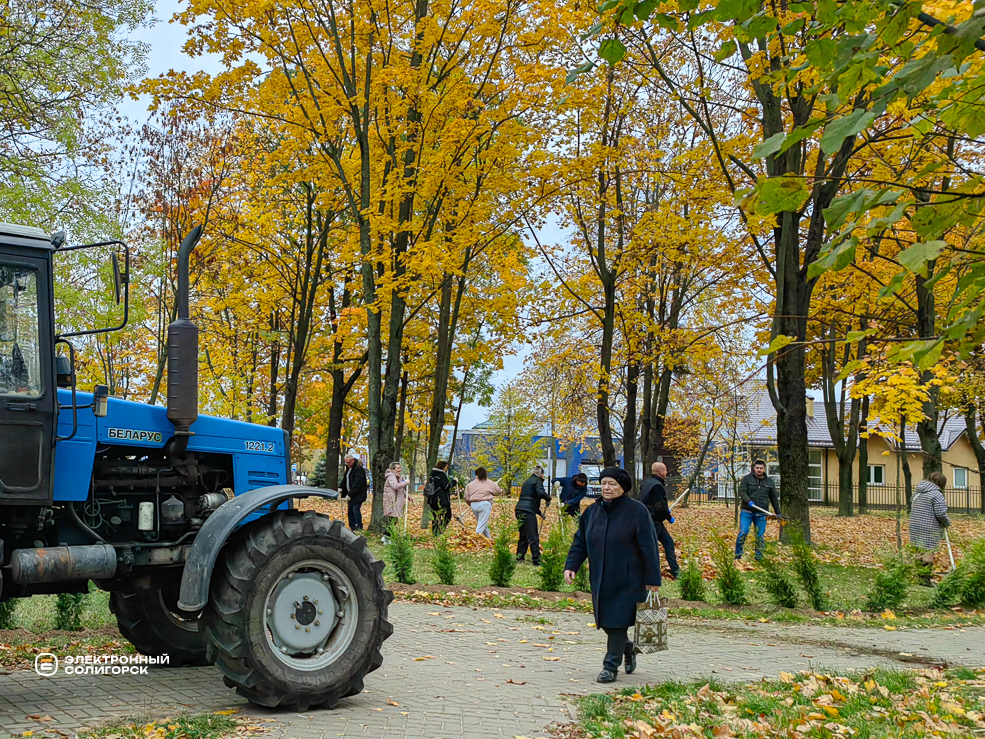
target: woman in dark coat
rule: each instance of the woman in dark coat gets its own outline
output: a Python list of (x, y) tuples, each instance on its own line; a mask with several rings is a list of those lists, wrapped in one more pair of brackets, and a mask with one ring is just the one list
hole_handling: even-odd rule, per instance
[(646, 599), (646, 589), (656, 592), (661, 582), (659, 556), (655, 529), (648, 509), (640, 502), (625, 495), (632, 487), (632, 479), (624, 469), (610, 466), (601, 472), (602, 498), (587, 508), (582, 515), (565, 564), (565, 579), (570, 584), (586, 557), (589, 562), (589, 573), (596, 626), (607, 633), (607, 651), (597, 683), (612, 683), (616, 678), (619, 666), (625, 658), (626, 674), (632, 673), (636, 665), (634, 645), (628, 638), (628, 630), (635, 624), (637, 603)]

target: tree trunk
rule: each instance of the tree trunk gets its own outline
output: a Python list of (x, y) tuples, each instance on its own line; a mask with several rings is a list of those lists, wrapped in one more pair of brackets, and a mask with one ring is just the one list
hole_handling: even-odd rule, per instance
[[(808, 493), (809, 453), (808, 449), (806, 396), (807, 392), (805, 376), (806, 366), (803, 344), (796, 347), (784, 347), (790, 351), (777, 357), (775, 361), (777, 375), (776, 392), (779, 403), (777, 412), (778, 459), (782, 476), (780, 490), (781, 509), (785, 517), (801, 526), (806, 541), (810, 542), (810, 515)], [(781, 329), (780, 333), (789, 334)]]
[(966, 406), (964, 415), (968, 439), (972, 446), (978, 464), (980, 505), (980, 512), (985, 515), (985, 447), (978, 435), (977, 408), (973, 403)]
[(868, 513), (867, 502), (868, 468), (868, 448), (867, 425), (869, 398), (865, 396), (862, 400), (858, 456), (859, 463), (858, 482), (858, 514), (864, 514)]
[[(928, 385), (933, 376), (930, 370), (921, 372), (921, 380), (928, 390), (928, 398), (923, 404), (923, 417), (917, 422), (916, 429), (923, 453), (923, 479), (927, 478), (931, 472), (943, 470), (942, 451), (939, 434), (939, 387)], [(916, 274), (917, 322), (919, 338), (930, 339), (936, 335), (936, 311), (933, 287), (927, 288), (928, 279)], [(934, 276), (936, 259), (928, 264), (928, 275)], [(907, 504), (909, 509), (910, 496), (907, 495)]]
[(901, 425), (900, 434), (901, 440), (900, 444), (902, 452), (901, 457), (901, 462), (904, 481), (905, 497), (905, 503), (907, 511), (910, 511), (912, 500), (912, 475), (909, 463), (906, 445), (906, 435), (905, 418)]
[(636, 469), (636, 454), (637, 412), (636, 408), (638, 380), (640, 373), (640, 368), (638, 362), (633, 362), (627, 367), (626, 410), (624, 422), (623, 437), (624, 467), (634, 482), (633, 491), (633, 497), (638, 497), (639, 491), (639, 481)]
[(844, 454), (838, 454), (839, 500), (839, 516), (849, 516), (853, 516), (853, 505), (854, 501), (852, 468), (855, 455), (855, 449), (851, 448), (846, 450)]
[[(406, 410), (407, 392), (409, 380), (409, 372), (405, 369), (402, 374), (400, 392), (399, 406), (395, 445), (395, 449), (397, 460), (402, 459), (403, 453), (406, 415)], [(407, 360), (405, 357), (405, 365)]]

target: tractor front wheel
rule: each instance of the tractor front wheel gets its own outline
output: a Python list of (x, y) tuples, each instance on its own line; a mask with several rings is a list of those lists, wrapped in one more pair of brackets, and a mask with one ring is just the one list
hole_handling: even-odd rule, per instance
[(169, 655), (169, 667), (208, 665), (207, 640), (199, 619), (182, 616), (176, 605), (180, 584), (180, 576), (166, 578), (164, 586), (112, 592), (110, 596), (110, 609), (116, 617), (121, 634), (142, 654), (153, 656)]
[(244, 527), (236, 539), (228, 543), (212, 576), (210, 599), (201, 619), (209, 639), (209, 653), (228, 685), (254, 704), (304, 711), (314, 707), (334, 708), (342, 698), (362, 692), (364, 676), (382, 665), (381, 644), (393, 632), (386, 613), (393, 594), (386, 589), (382, 578), (384, 563), (373, 558), (363, 538), (344, 528), (340, 521), (312, 512), (276, 511)]

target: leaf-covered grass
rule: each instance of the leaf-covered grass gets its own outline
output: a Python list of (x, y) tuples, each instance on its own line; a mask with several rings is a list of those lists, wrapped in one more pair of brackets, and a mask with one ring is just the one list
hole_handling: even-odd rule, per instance
[(207, 714), (148, 719), (130, 719), (106, 724), (94, 729), (81, 731), (77, 735), (79, 739), (224, 739), (228, 737), (244, 737), (256, 735), (264, 730), (261, 726), (246, 719), (234, 719), (235, 709)]
[(734, 737), (854, 737), (864, 739), (950, 735), (975, 736), (985, 732), (983, 696), (985, 692), (985, 669), (975, 672), (964, 668), (947, 672), (928, 670), (918, 672), (879, 669), (864, 673), (780, 672), (780, 679), (744, 685), (724, 684), (712, 680), (687, 683), (672, 682), (623, 690), (613, 695), (589, 695), (579, 701), (578, 725), (583, 735), (591, 737), (646, 739), (665, 736), (680, 739)]

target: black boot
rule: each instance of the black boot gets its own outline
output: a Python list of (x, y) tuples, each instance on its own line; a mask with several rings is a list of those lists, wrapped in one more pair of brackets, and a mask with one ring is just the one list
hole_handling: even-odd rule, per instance
[(617, 676), (617, 672), (607, 669), (603, 669), (598, 676), (596, 682), (605, 684), (615, 682)]
[(626, 647), (624, 658), (625, 670), (626, 674), (632, 674), (636, 668), (636, 660), (635, 645), (631, 642), (629, 642)]

